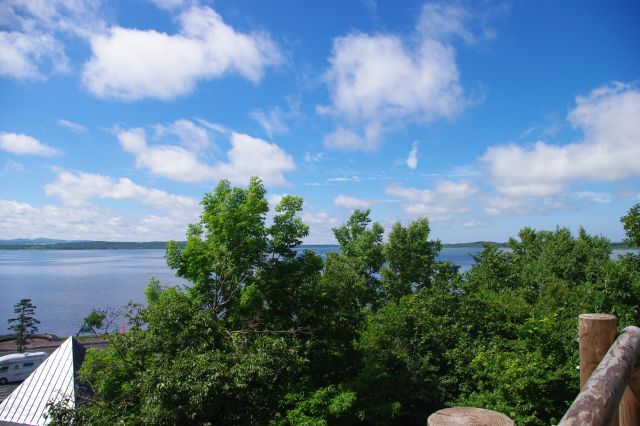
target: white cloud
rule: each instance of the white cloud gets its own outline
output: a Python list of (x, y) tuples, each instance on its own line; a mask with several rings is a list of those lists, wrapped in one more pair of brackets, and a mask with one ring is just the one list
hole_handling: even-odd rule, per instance
[(266, 185), (289, 185), (288, 181), (284, 178), (284, 173), (295, 170), (295, 164), (292, 157), (275, 144), (271, 144), (263, 140), (246, 135), (237, 133), (231, 133), (231, 149), (227, 152), (228, 162), (219, 162), (212, 165), (202, 162), (197, 155), (179, 146), (173, 145), (147, 145), (145, 130), (139, 129), (120, 130), (117, 135), (119, 141), (124, 150), (135, 156), (137, 167), (149, 170), (152, 174), (183, 182), (209, 182), (221, 179), (226, 179), (238, 184), (246, 184), (251, 176), (259, 176)]
[(583, 132), (583, 138), (579, 141), (564, 145), (553, 145), (540, 141), (528, 148), (513, 144), (490, 147), (481, 159), (487, 166), (496, 189), (503, 195), (511, 197), (543, 197), (560, 194), (571, 181), (616, 181), (640, 175), (640, 103), (640, 90), (636, 84), (615, 83), (594, 90), (587, 96), (577, 96), (575, 108), (568, 114), (568, 121), (577, 129)]
[(364, 150), (371, 151), (378, 146), (377, 142), (372, 144), (352, 130), (340, 127), (333, 132), (325, 136), (323, 142), (325, 147), (329, 149), (339, 149), (347, 151), (352, 151), (361, 149)]
[(170, 99), (191, 93), (199, 81), (215, 79), (229, 73), (236, 73), (255, 83), (259, 82), (267, 67), (280, 63), (282, 56), (278, 48), (268, 35), (263, 33), (240, 33), (224, 22), (221, 16), (209, 7), (192, 7), (179, 14), (180, 27), (177, 34), (167, 34), (152, 30), (143, 30), (114, 27), (110, 28), (107, 34), (94, 36), (91, 40), (92, 57), (83, 67), (83, 83), (95, 96), (130, 101), (147, 98)]
[(376, 200), (366, 199), (359, 198), (342, 194), (340, 194), (334, 198), (333, 202), (336, 207), (343, 208), (351, 210), (356, 209), (367, 209), (376, 204)]
[(47, 145), (43, 144), (33, 137), (23, 134), (0, 132), (0, 149), (17, 155), (34, 155), (50, 157), (58, 155), (60, 151)]
[(0, 75), (8, 76), (18, 79), (43, 79), (44, 77), (39, 68), (42, 62), (50, 62), (54, 70), (62, 72), (67, 70), (68, 66), (67, 61), (62, 48), (50, 34), (36, 34), (32, 35), (14, 31), (10, 32), (0, 31)]
[(181, 8), (185, 6), (190, 3), (194, 3), (192, 1), (182, 0), (148, 0), (154, 4), (158, 7), (162, 9), (169, 10), (169, 11)]
[(64, 119), (60, 119), (56, 121), (57, 124), (70, 130), (77, 133), (86, 133), (88, 129), (84, 126), (80, 124)]
[(582, 191), (571, 194), (575, 197), (579, 199), (587, 200), (593, 203), (600, 204), (607, 204), (612, 202), (615, 198), (614, 194), (609, 193), (589, 191)]
[(391, 185), (384, 190), (389, 195), (399, 197), (404, 200), (404, 209), (407, 214), (414, 216), (421, 216), (426, 215), (432, 220), (445, 220), (450, 219), (453, 214), (465, 213), (469, 211), (470, 200), (479, 190), (469, 182), (439, 181), (433, 189), (426, 189), (408, 188), (397, 185)]
[(486, 224), (485, 222), (474, 219), (473, 219), (466, 222), (462, 223), (462, 226), (468, 228), (474, 228), (479, 227), (486, 226)]
[(160, 176), (182, 182), (209, 182), (215, 179), (215, 172), (212, 167), (201, 162), (195, 154), (181, 147), (173, 145), (148, 145), (146, 141), (146, 134), (143, 128), (118, 131), (117, 137), (123, 149), (135, 157), (137, 167), (149, 170), (153, 175)]
[(413, 141), (412, 147), (406, 160), (406, 164), (410, 169), (414, 170), (417, 168), (418, 162), (417, 154), (418, 150), (418, 146), (417, 141)]
[(487, 198), (483, 209), (485, 213), (493, 216), (515, 214), (524, 214), (541, 210), (539, 205), (527, 199), (504, 197), (506, 196), (495, 195)]
[(285, 194), (269, 194), (267, 198), (267, 199), (269, 206), (270, 211), (274, 211), (275, 207), (280, 203)]
[(324, 153), (320, 152), (315, 153), (305, 152), (305, 154), (303, 158), (304, 162), (309, 163), (318, 163), (323, 161), (324, 157)]
[(251, 176), (258, 176), (268, 185), (284, 186), (290, 184), (284, 177), (285, 172), (294, 171), (296, 167), (292, 157), (275, 144), (270, 144), (266, 141), (243, 134), (233, 133), (231, 141), (232, 145), (231, 149), (227, 154), (229, 163), (220, 163), (215, 166), (214, 171), (218, 179), (224, 178), (236, 183), (246, 184)]
[[(67, 73), (70, 69), (69, 61), (64, 49), (64, 45), (60, 38), (63, 35), (71, 35), (85, 39), (91, 35), (104, 30), (105, 25), (98, 12), (102, 3), (97, 0), (80, 1), (76, 0), (59, 0), (39, 1), (5, 0), (0, 6), (2, 28), (8, 29), (0, 32), (0, 75), (21, 79), (44, 79), (50, 71), (58, 73)], [(49, 69), (45, 69), (46, 64)]]
[(59, 171), (55, 181), (44, 185), (45, 193), (49, 196), (58, 196), (66, 205), (77, 206), (85, 205), (92, 198), (111, 199), (131, 199), (152, 206), (165, 212), (173, 211), (177, 214), (198, 211), (198, 200), (185, 196), (170, 194), (162, 190), (143, 187), (136, 184), (127, 178), (114, 178), (102, 175), (89, 173), (75, 173), (67, 171)]
[(330, 59), (331, 67), (327, 75), (330, 86), (333, 104), (329, 111), (339, 114), (344, 114), (352, 121), (384, 119), (389, 120), (411, 118), (421, 122), (444, 116), (451, 117), (463, 108), (462, 88), (459, 83), (459, 73), (455, 63), (453, 49), (433, 39), (424, 39), (415, 51), (408, 50), (400, 38), (392, 35), (377, 35), (353, 34), (334, 40), (333, 54)]
[(211, 122), (201, 118), (197, 118), (196, 121), (202, 126), (210, 130), (213, 130), (217, 132), (223, 134), (227, 134), (231, 132), (224, 126), (220, 124)]
[[(331, 106), (318, 106), (318, 112), (338, 117), (348, 128), (340, 128), (324, 140), (327, 148), (375, 150), (380, 144), (382, 134), (389, 129), (410, 122), (425, 123), (441, 118), (453, 118), (469, 104), (463, 93), (453, 47), (447, 40), (454, 34), (466, 40), (472, 39), (472, 33), (464, 26), (471, 15), (460, 6), (443, 6), (426, 4), (416, 26), (416, 31), (411, 38), (403, 38), (397, 35), (385, 33), (370, 34), (354, 33), (334, 39), (329, 71), (325, 75), (332, 101)], [(372, 125), (376, 127), (377, 131), (369, 130)], [(364, 127), (362, 132), (352, 130)]]
[(156, 137), (160, 138), (167, 134), (172, 134), (177, 136), (182, 145), (192, 150), (201, 151), (209, 148), (211, 144), (211, 140), (206, 129), (197, 125), (191, 121), (184, 119), (180, 119), (167, 126), (159, 125), (155, 125), (154, 129), (156, 133)]
[(253, 119), (261, 125), (269, 137), (270, 138), (275, 134), (280, 134), (287, 133), (289, 129), (285, 121), (286, 114), (280, 109), (276, 107), (265, 112), (259, 109), (253, 111), (249, 114)]
[(309, 236), (305, 239), (305, 243), (310, 244), (335, 244), (336, 242), (335, 237), (333, 233), (332, 228), (339, 226), (340, 222), (336, 218), (331, 216), (325, 212), (313, 212), (304, 210), (301, 215), (303, 223), (309, 225), (310, 231)]
[(442, 3), (434, 2), (425, 4), (423, 7), (420, 19), (417, 26), (418, 31), (426, 37), (441, 40), (446, 40), (454, 36), (459, 37), (468, 43), (475, 43), (477, 39), (474, 33), (467, 28), (468, 22), (474, 18), (469, 11), (460, 4), (452, 3)]
[(141, 241), (183, 239), (187, 224), (197, 220), (197, 215), (193, 216), (186, 214), (182, 216), (167, 217), (151, 215), (140, 218), (131, 217), (115, 213), (109, 210), (89, 205), (80, 207), (64, 207), (49, 205), (38, 207), (12, 200), (0, 200), (0, 215), (3, 219), (0, 223), (0, 234), (5, 238), (28, 238), (45, 237), (52, 238), (121, 241)]

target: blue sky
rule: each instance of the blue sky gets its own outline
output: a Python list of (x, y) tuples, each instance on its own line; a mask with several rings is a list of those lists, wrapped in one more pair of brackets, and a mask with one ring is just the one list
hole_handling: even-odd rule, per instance
[(343, 222), (354, 208), (371, 208), (373, 218), (386, 226), (428, 215), (434, 237), (448, 243), (481, 240), (504, 241), (525, 226), (543, 229), (580, 226), (617, 241), (624, 237), (619, 219), (640, 197), (640, 3), (634, 1), (438, 2), (354, 0), (349, 2), (152, 0), (148, 1), (4, 0), (0, 2), (0, 239), (27, 237), (144, 241), (184, 238), (187, 224), (197, 221), (200, 198), (223, 178), (244, 186), (252, 175), (262, 176), (273, 205), (285, 193), (304, 197), (303, 219), (312, 227), (307, 243), (333, 243), (331, 228)]

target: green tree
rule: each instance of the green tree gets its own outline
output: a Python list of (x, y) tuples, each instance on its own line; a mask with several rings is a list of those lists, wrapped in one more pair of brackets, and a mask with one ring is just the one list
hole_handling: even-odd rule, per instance
[(348, 264), (350, 268), (364, 280), (365, 287), (360, 301), (364, 304), (376, 306), (381, 292), (381, 285), (379, 274), (385, 260), (383, 239), (384, 229), (378, 222), (372, 222), (369, 209), (365, 210), (355, 210), (345, 224), (332, 230), (340, 246), (340, 255), (328, 256), (327, 262), (337, 261), (338, 257)]
[(266, 191), (259, 178), (252, 178), (247, 188), (232, 188), (229, 182), (225, 180), (220, 181), (214, 192), (205, 195), (201, 203), (203, 210), (199, 224), (189, 226), (186, 244), (181, 250), (176, 242), (169, 242), (167, 249), (167, 264), (176, 271), (176, 275), (192, 282), (191, 293), (199, 298), (200, 302), (210, 310), (212, 316), (217, 319), (225, 317), (238, 303), (243, 288), (251, 284), (258, 268), (263, 265), (268, 245), (268, 232), (264, 224), (268, 206), (265, 196)]
[(298, 216), (303, 204), (301, 198), (287, 196), (279, 203), (271, 226), (264, 225), (268, 206), (263, 185), (254, 177), (247, 188), (234, 188), (226, 181), (221, 181), (213, 193), (205, 195), (202, 202), (203, 210), (199, 223), (189, 226), (186, 245), (181, 250), (175, 242), (167, 247), (167, 264), (193, 284), (185, 287), (163, 287), (153, 278), (145, 292), (147, 303), (146, 307), (132, 306), (128, 314), (129, 330), (125, 335), (113, 335), (108, 349), (88, 354), (80, 374), (96, 389), (95, 403), (86, 406), (86, 418), (97, 424), (266, 424), (279, 413), (285, 413), (296, 401), (285, 403), (287, 394), (305, 395), (314, 390), (309, 378), (308, 348), (315, 332), (316, 299), (322, 262), (318, 256), (309, 252), (298, 254), (297, 248), (309, 231)]
[(625, 216), (621, 217), (621, 221), (625, 230), (627, 241), (631, 244), (637, 247), (640, 246), (640, 203), (632, 206)]
[(41, 323), (35, 317), (35, 306), (31, 303), (31, 299), (21, 299), (14, 307), (14, 312), (17, 316), (8, 320), (9, 324), (8, 328), (16, 334), (18, 352), (24, 352), (24, 346), (27, 339), (38, 331), (37, 324)]
[(422, 218), (414, 221), (407, 227), (403, 227), (399, 222), (394, 225), (389, 234), (387, 244), (383, 247), (387, 266), (382, 269), (382, 285), (388, 298), (397, 301), (402, 296), (430, 285), (436, 264), (436, 258), (441, 249), (441, 242), (429, 240), (430, 227), (427, 218)]
[(106, 318), (106, 313), (99, 311), (95, 309), (91, 309), (93, 310), (84, 318), (82, 327), (80, 329), (77, 334), (78, 335), (82, 332), (88, 330), (95, 335), (97, 335), (97, 330), (101, 329)]

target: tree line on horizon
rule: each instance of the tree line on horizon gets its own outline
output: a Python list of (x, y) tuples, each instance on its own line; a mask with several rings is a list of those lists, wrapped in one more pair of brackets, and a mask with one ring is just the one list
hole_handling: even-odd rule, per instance
[[(495, 410), (510, 416), (518, 425), (547, 425), (558, 421), (578, 393), (577, 316), (587, 312), (603, 312), (617, 315), (620, 327), (640, 324), (640, 255), (630, 253), (612, 260), (610, 241), (582, 230), (575, 237), (566, 227), (544, 232), (526, 228), (508, 242), (508, 252), (490, 244), (477, 254), (472, 268), (462, 274), (454, 264), (436, 260), (443, 245), (431, 239), (428, 219), (420, 218), (405, 226), (396, 222), (383, 242), (384, 227), (370, 219), (368, 210), (356, 210), (346, 222), (333, 230), (341, 250), (322, 258), (310, 250), (297, 251), (310, 229), (301, 221), (302, 198), (286, 195), (276, 207), (272, 225), (264, 223), (268, 209), (265, 187), (254, 177), (246, 188), (234, 188), (225, 180), (203, 198), (200, 222), (189, 226), (185, 246), (170, 242), (166, 250), (167, 265), (192, 284), (188, 286), (166, 287), (152, 277), (145, 292), (147, 305), (128, 305), (129, 332), (111, 335), (107, 350), (89, 350), (79, 376), (93, 387), (94, 396), (74, 409), (52, 409), (54, 424), (179, 424), (357, 425), (424, 424), (431, 413), (448, 406), (471, 406)], [(640, 246), (640, 205), (635, 205), (622, 220), (630, 244)]]

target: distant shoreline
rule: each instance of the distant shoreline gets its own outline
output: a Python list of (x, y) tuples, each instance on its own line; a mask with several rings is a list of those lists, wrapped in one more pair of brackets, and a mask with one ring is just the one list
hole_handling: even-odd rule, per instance
[[(20, 243), (9, 243), (9, 241), (0, 241), (0, 250), (136, 250), (159, 249), (166, 249), (167, 241), (135, 242), (91, 241), (70, 241), (50, 243), (31, 242), (28, 240), (20, 240)], [(504, 242), (476, 241), (478, 242), (456, 243), (443, 243), (442, 248), (481, 248), (487, 245), (492, 245), (501, 248), (507, 247), (508, 243)], [(635, 248), (623, 242), (613, 242), (611, 245), (612, 249), (633, 249)], [(324, 247), (339, 247), (334, 244), (303, 244), (301, 248)], [(177, 243), (184, 247), (185, 242), (182, 241)]]

